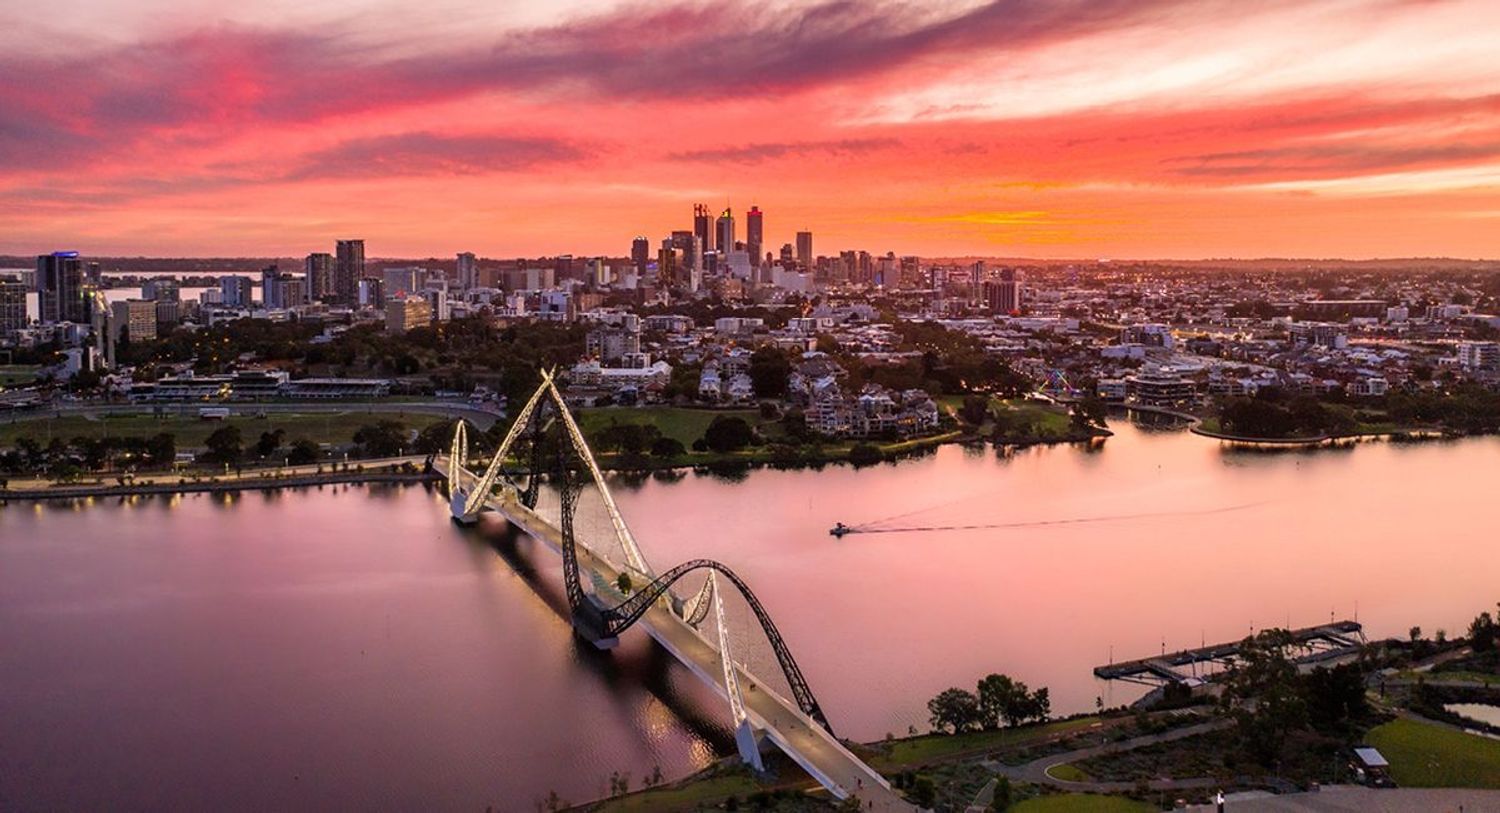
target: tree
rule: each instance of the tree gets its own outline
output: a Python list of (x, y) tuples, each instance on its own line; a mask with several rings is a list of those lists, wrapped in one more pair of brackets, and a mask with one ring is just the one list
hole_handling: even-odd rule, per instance
[(683, 443), (675, 438), (663, 436), (652, 442), (650, 452), (653, 457), (667, 459), (678, 457), (686, 453), (686, 449)]
[(720, 416), (714, 419), (705, 432), (703, 440), (707, 448), (718, 453), (733, 452), (754, 444), (755, 438), (753, 430), (743, 418)]
[(293, 465), (304, 465), (316, 462), (322, 455), (320, 447), (311, 440), (304, 438), (299, 438), (291, 444), (288, 456), (288, 462)]
[(280, 428), (270, 431), (262, 432), (255, 446), (256, 457), (265, 458), (271, 456), (280, 448), (285, 436), (285, 431)]
[(765, 346), (752, 353), (748, 372), (755, 393), (758, 398), (780, 398), (786, 395), (791, 364), (785, 353), (774, 346)]
[(961, 733), (981, 725), (982, 717), (978, 699), (974, 694), (958, 688), (949, 688), (928, 701), (928, 706), (932, 728), (939, 732), (951, 729), (953, 733)]
[(884, 455), (878, 446), (868, 443), (860, 443), (851, 448), (848, 457), (849, 461), (856, 466), (866, 466), (882, 462)]
[(374, 424), (363, 425), (355, 432), (352, 439), (357, 446), (361, 457), (388, 457), (398, 455), (406, 442), (406, 430), (402, 423), (392, 420), (381, 420)]
[(958, 411), (959, 417), (967, 423), (974, 426), (978, 426), (982, 424), (989, 413), (989, 397), (977, 395), (970, 395), (965, 397), (961, 406)]
[(163, 432), (154, 435), (147, 439), (144, 446), (144, 453), (149, 465), (156, 466), (166, 466), (174, 462), (176, 457), (176, 445), (175, 434)]
[(1475, 653), (1486, 653), (1492, 651), (1496, 648), (1497, 632), (1497, 624), (1488, 612), (1483, 612), (1473, 620), (1468, 630), (1469, 643)]
[(218, 428), (206, 438), (205, 445), (207, 450), (201, 457), (208, 462), (227, 464), (232, 464), (239, 461), (243, 453), (243, 442), (240, 429), (232, 425), (226, 425)]
[(1224, 689), (1220, 702), (1234, 718), (1246, 747), (1266, 766), (1278, 759), (1289, 733), (1306, 726), (1308, 717), (1307, 703), (1302, 693), (1296, 666), (1285, 654), (1292, 641), (1287, 630), (1271, 629), (1245, 639), (1240, 646), (1240, 658), (1227, 671), (1223, 680)]

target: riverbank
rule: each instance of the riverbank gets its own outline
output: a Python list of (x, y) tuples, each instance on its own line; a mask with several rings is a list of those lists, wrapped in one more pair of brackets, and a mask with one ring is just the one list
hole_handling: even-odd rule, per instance
[(1236, 435), (1219, 432), (1206, 427), (1201, 421), (1189, 429), (1193, 434), (1212, 439), (1239, 445), (1288, 448), (1299, 447), (1313, 447), (1365, 440), (1422, 441), (1459, 438), (1469, 435), (1457, 434), (1438, 428), (1427, 427), (1323, 434), (1314, 436), (1278, 438)]
[(338, 484), (437, 482), (443, 479), (440, 474), (425, 470), (422, 457), (408, 457), (334, 466), (301, 467), (244, 471), (230, 474), (209, 475), (199, 472), (176, 474), (144, 475), (133, 480), (108, 482), (103, 478), (96, 478), (91, 482), (66, 482), (36, 481), (23, 487), (10, 484), (0, 490), (0, 504), (11, 502), (30, 502), (90, 498), (192, 493), (218, 493)]

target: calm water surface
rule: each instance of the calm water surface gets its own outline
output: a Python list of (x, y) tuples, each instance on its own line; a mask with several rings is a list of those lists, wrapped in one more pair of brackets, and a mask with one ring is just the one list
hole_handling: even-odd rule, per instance
[[(720, 703), (637, 632), (609, 655), (575, 643), (563, 618), (558, 558), (490, 519), (474, 532), (452, 526), (440, 496), (427, 488), (345, 488), (0, 509), (0, 809), (131, 807), (528, 809), (552, 788), (575, 802), (604, 793), (610, 771), (679, 776), (729, 750)], [(840, 735), (865, 740), (924, 726), (927, 697), (996, 670), (1050, 689), (1058, 712), (1130, 700), (1134, 693), (1095, 682), (1089, 670), (1102, 661), (1241, 636), (1263, 626), (1313, 624), (1357, 613), (1373, 635), (1403, 635), (1409, 626), (1456, 631), (1495, 601), (1500, 563), (1492, 507), (1500, 464), (1500, 439), (1268, 455), (1226, 452), (1202, 438), (1114, 423), (1117, 434), (1096, 451), (1066, 446), (1009, 454), (949, 447), (898, 465), (788, 472), (756, 471), (737, 481), (708, 476), (618, 482), (616, 498), (657, 570), (691, 557), (717, 557), (744, 575), (770, 610)], [(964, 531), (857, 534), (835, 541), (827, 528), (893, 517), (884, 526), (1004, 525)]]

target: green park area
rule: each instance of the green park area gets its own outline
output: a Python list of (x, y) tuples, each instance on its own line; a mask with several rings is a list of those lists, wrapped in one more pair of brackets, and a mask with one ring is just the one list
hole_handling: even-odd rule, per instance
[(1390, 763), (1392, 775), (1398, 785), (1406, 787), (1460, 787), (1500, 789), (1500, 741), (1473, 735), (1439, 725), (1404, 719), (1398, 719), (1373, 728), (1366, 736), (1367, 742), (1378, 749)]
[(0, 387), (25, 386), (34, 382), (38, 377), (42, 368), (35, 365), (17, 365), (5, 364), (0, 366)]
[(883, 753), (871, 760), (872, 764), (881, 769), (918, 766), (945, 759), (1002, 749), (1019, 749), (1102, 725), (1101, 719), (1095, 715), (1023, 727), (992, 729), (951, 734), (933, 733), (893, 741)]
[(1014, 813), (1145, 813), (1158, 810), (1155, 806), (1140, 801), (1118, 796), (1105, 796), (1090, 794), (1052, 794), (1035, 797), (1021, 802), (1008, 809)]
[(57, 438), (69, 443), (76, 438), (146, 438), (163, 432), (174, 434), (179, 449), (202, 447), (210, 434), (223, 426), (236, 426), (247, 441), (252, 441), (262, 433), (282, 429), (288, 440), (305, 438), (316, 443), (348, 444), (360, 426), (386, 420), (396, 420), (410, 429), (420, 430), (447, 419), (440, 416), (422, 413), (346, 411), (344, 412), (268, 413), (263, 417), (235, 415), (221, 420), (203, 419), (192, 413), (163, 416), (141, 415), (67, 415), (59, 417), (32, 417), (0, 423), (0, 448), (14, 446), (19, 439), (28, 437), (44, 446)]

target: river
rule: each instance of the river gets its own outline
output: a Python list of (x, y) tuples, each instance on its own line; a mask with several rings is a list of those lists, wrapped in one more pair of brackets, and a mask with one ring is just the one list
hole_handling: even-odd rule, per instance
[[(563, 619), (558, 558), (489, 518), (475, 531), (452, 525), (440, 495), (428, 487), (334, 487), (232, 496), (209, 495), (0, 508), (0, 810), (121, 807), (531, 809), (550, 789), (575, 802), (605, 793), (611, 771), (680, 776), (728, 751), (720, 703), (636, 631), (607, 655), (576, 643)], [(1266, 626), (1304, 626), (1357, 615), (1372, 635), (1402, 635), (1413, 625), (1456, 632), (1496, 601), (1500, 555), (1491, 523), (1500, 438), (1268, 454), (1228, 451), (1203, 438), (1112, 421), (1116, 435), (1097, 447), (1035, 447), (1010, 454), (951, 446), (886, 466), (618, 480), (619, 505), (657, 570), (695, 556), (724, 560), (748, 580), (774, 617), (839, 734), (866, 740), (925, 726), (925, 699), (996, 670), (1051, 690), (1055, 712), (1068, 713), (1135, 697), (1091, 678), (1095, 664), (1241, 636)], [(827, 535), (836, 520), (855, 525), (892, 517), (884, 526), (1008, 525), (970, 530)]]

